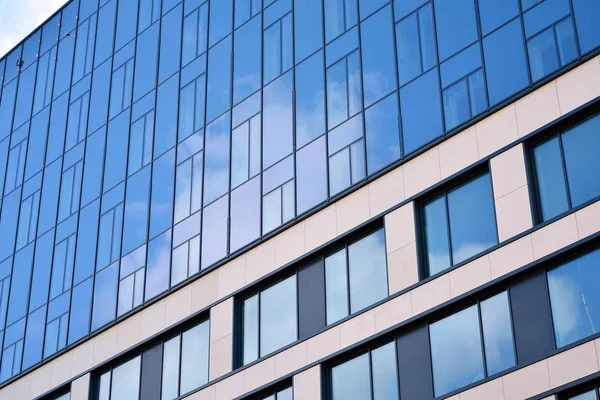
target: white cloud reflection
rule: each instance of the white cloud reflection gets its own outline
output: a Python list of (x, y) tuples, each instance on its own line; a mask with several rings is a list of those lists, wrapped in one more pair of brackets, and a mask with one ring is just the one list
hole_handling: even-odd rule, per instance
[(66, 4), (67, 0), (22, 0), (18, 1), (12, 0), (0, 0), (0, 57), (4, 56), (10, 50), (34, 30), (63, 5)]

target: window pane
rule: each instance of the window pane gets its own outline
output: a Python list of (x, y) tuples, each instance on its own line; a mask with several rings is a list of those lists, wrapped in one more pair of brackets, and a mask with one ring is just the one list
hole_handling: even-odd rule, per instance
[(112, 384), (110, 396), (110, 400), (132, 400), (139, 399), (139, 388), (141, 364), (141, 358), (139, 355), (138, 357), (116, 368), (112, 372)]
[(442, 196), (424, 206), (424, 221), (425, 237), (427, 253), (427, 263), (429, 275), (433, 275), (450, 267), (450, 257), (445, 196)]
[(244, 301), (243, 316), (243, 363), (244, 365), (258, 358), (258, 295), (256, 295)]
[(326, 150), (325, 135), (305, 147), (297, 151), (296, 163), (297, 173), (297, 210), (298, 214), (305, 212), (327, 199), (327, 185)]
[(456, 264), (495, 245), (498, 241), (490, 175), (487, 173), (452, 191), (448, 195), (448, 204), (453, 263)]
[(554, 71), (559, 67), (558, 55), (555, 42), (554, 29), (551, 27), (528, 41), (528, 51), (532, 76), (532, 79), (535, 81), (540, 79)]
[(211, 46), (230, 33), (232, 28), (233, 18), (233, 0), (220, 0), (211, 2), (210, 13), (210, 32), (209, 37)]
[(510, 368), (516, 364), (510, 312), (508, 298), (508, 292), (504, 292), (480, 303), (481, 311), (482, 325), (486, 358), (487, 372), (488, 376), (490, 376)]
[(340, 320), (348, 315), (348, 285), (347, 268), (346, 251), (345, 249), (325, 258), (326, 301), (327, 326)]
[(527, 86), (529, 80), (527, 75), (527, 71), (523, 41), (523, 37), (520, 20), (514, 20), (490, 35), (483, 40), (484, 55), (488, 86), (490, 105), (493, 106)]
[(369, 364), (369, 354), (364, 354), (340, 365), (332, 369), (332, 400), (365, 399), (371, 399), (370, 377)]
[(578, 395), (574, 397), (570, 397), (569, 400), (597, 400), (596, 390), (594, 390)]
[(557, 347), (562, 347), (596, 333), (600, 328), (600, 292), (597, 288), (600, 277), (598, 266), (600, 262), (600, 250), (596, 250), (572, 261), (560, 267), (548, 272), (548, 280), (553, 321)]
[(302, 0), (295, 2), (294, 11), (295, 48), (295, 56), (296, 62), (299, 62), (312, 53), (322, 47), (322, 0)]
[[(394, 53), (394, 32), (392, 23), (391, 8), (387, 6), (369, 18), (361, 24), (361, 33), (363, 72), (365, 108), (396, 89), (396, 81)], [(374, 0), (367, 0), (371, 2)]]
[(430, 333), (431, 351), (435, 396), (440, 396), (457, 389), (480, 380), (484, 378), (483, 360), (479, 322), (477, 306), (475, 305), (435, 323), (429, 326)]
[(256, 239), (260, 236), (260, 178), (256, 177), (234, 190), (231, 195), (231, 228), (230, 249), (231, 253), (237, 250)]
[(186, 393), (208, 382), (208, 364), (209, 342), (209, 323), (205, 322), (187, 331), (182, 334), (181, 380), (181, 394)]
[(396, 362), (396, 354), (395, 341), (373, 350), (371, 355), (372, 361), (373, 395), (374, 400), (394, 400), (399, 398), (398, 391), (398, 376)]
[(162, 400), (171, 400), (177, 397), (179, 394), (178, 386), (179, 386), (179, 361), (180, 349), (180, 335), (164, 343), (163, 350), (162, 381)]
[[(206, 121), (210, 122), (229, 109), (230, 102), (231, 68), (231, 36), (230, 36), (211, 49), (208, 56), (208, 76)], [(230, 2), (233, 0), (225, 0), (214, 3), (217, 4)], [(212, 9), (217, 7), (211, 7), (211, 15)]]
[(297, 148), (304, 146), (304, 145), (325, 132), (324, 76), (323, 63), (323, 53), (319, 52), (296, 67), (296, 96), (295, 100), (296, 112), (296, 144)]
[(478, 36), (475, 12), (474, 0), (439, 0), (434, 3), (435, 9), (438, 45), (440, 60), (443, 60), (454, 54), (476, 40)]
[(555, 137), (533, 148), (534, 154), (535, 166), (537, 189), (540, 202), (542, 217), (544, 221), (562, 213), (569, 208), (567, 195), (567, 191), (562, 164), (558, 137)]
[(484, 35), (519, 14), (519, 9), (518, 0), (479, 0), (479, 7), (481, 23), (481, 28)]
[(264, 356), (293, 342), (297, 339), (297, 294), (296, 277), (295, 275), (261, 292), (260, 297), (260, 355)]
[(580, 48), (582, 53), (585, 53), (600, 45), (600, 26), (597, 22), (596, 16), (600, 14), (600, 2), (587, 0), (573, 0), (573, 6)]
[(234, 37), (234, 53), (235, 57), (234, 68), (234, 104), (238, 103), (260, 88), (261, 84), (261, 21), (260, 17), (256, 17), (236, 31)]
[(351, 313), (354, 313), (378, 301), (383, 299), (388, 295), (387, 274), (387, 268), (385, 246), (385, 237), (383, 229), (373, 233), (348, 247), (350, 283), (350, 297)]
[(565, 164), (571, 199), (572, 207), (576, 207), (600, 195), (600, 115), (597, 115), (569, 130), (562, 135), (564, 150)]
[(263, 170), (274, 164), (292, 152), (292, 143), (293, 139), (292, 126), (292, 74), (290, 72), (271, 83), (264, 89), (263, 96), (264, 107), (263, 124)]
[(400, 142), (397, 93), (394, 94), (381, 101), (366, 111), (365, 115), (367, 148), (367, 166), (368, 174), (372, 174), (389, 165), (400, 158)]
[(152, 298), (166, 290), (169, 285), (169, 268), (171, 260), (171, 229), (160, 236), (149, 242), (148, 247), (147, 273), (145, 287), (145, 299), (147, 300)]

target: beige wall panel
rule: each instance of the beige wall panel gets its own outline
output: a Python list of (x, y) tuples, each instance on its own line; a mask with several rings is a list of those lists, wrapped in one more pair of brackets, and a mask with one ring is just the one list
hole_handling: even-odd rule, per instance
[(209, 380), (211, 381), (232, 371), (233, 349), (233, 335), (229, 335), (215, 342), (210, 344), (210, 348), (209, 355), (210, 353), (209, 366)]
[(565, 114), (577, 108), (600, 95), (600, 57), (595, 57), (584, 64), (563, 75), (557, 79), (557, 84), (561, 113)]
[(301, 256), (305, 253), (305, 237), (304, 222), (300, 222), (284, 231), (275, 237), (275, 264), (276, 268), (283, 266)]
[(109, 329), (94, 338), (95, 343), (94, 348), (94, 365), (97, 365), (116, 355), (117, 345), (117, 329)]
[(418, 271), (417, 249), (416, 242), (413, 242), (389, 255), (388, 256), (388, 276), (389, 294), (391, 295), (399, 292), (417, 283), (419, 274)]
[(503, 384), (501, 379), (495, 379), (495, 380), (485, 383), (467, 391), (460, 394), (460, 400), (505, 400)]
[(410, 293), (406, 293), (393, 299), (388, 302), (383, 304), (375, 309), (375, 331), (380, 332), (412, 317), (412, 305)]
[(449, 274), (445, 274), (416, 288), (411, 292), (412, 298), (412, 303), (413, 315), (417, 315), (429, 309), (445, 302), (451, 298), (450, 291), (450, 285)]
[(191, 315), (191, 286), (185, 286), (166, 298), (165, 328), (178, 323)]
[(190, 284), (191, 294), (191, 312), (194, 313), (207, 307), (217, 300), (218, 282), (218, 271), (214, 271), (196, 280)]
[(364, 187), (350, 194), (342, 199), (335, 203), (336, 213), (337, 235), (340, 235), (346, 232), (368, 220), (370, 218), (369, 203), (369, 191), (368, 187)]
[(479, 160), (479, 155), (477, 139), (477, 132), (475, 126), (469, 128), (441, 143), (439, 147), (441, 178), (444, 179), (458, 172)]
[(165, 329), (166, 325), (166, 301), (160, 301), (141, 311), (142, 319), (142, 326), (141, 330), (142, 340), (146, 339), (156, 334)]
[(451, 297), (456, 297), (482, 285), (489, 282), (491, 279), (491, 272), (489, 255), (485, 255), (461, 267), (454, 270), (449, 273)]
[(210, 315), (210, 343), (213, 343), (229, 335), (233, 334), (233, 325), (234, 303), (233, 297), (230, 298), (222, 302), (211, 308)]
[(372, 182), (368, 186), (369, 194), (370, 216), (374, 217), (389, 209), (403, 201), (405, 199), (404, 190), (404, 184), (403, 167), (401, 166), (389, 172)]
[(415, 229), (414, 202), (410, 202), (395, 210), (385, 216), (386, 249), (388, 254), (392, 253), (415, 241)]
[(310, 251), (334, 239), (337, 234), (336, 209), (335, 205), (330, 205), (321, 211), (305, 220), (305, 241), (306, 251)]
[(231, 400), (243, 394), (244, 392), (244, 377), (245, 371), (243, 371), (216, 383), (215, 394), (215, 400)]
[(374, 310), (369, 310), (345, 322), (340, 325), (340, 342), (342, 348), (349, 346), (362, 340), (374, 334), (375, 332), (375, 314)]
[(196, 392), (186, 398), (186, 400), (215, 400), (216, 394), (216, 385), (214, 385), (197, 392)]
[(504, 152), (491, 159), (490, 163), (494, 194), (494, 198), (498, 199), (522, 187), (527, 185), (527, 179), (524, 152), (522, 144), (518, 144)]
[(73, 375), (72, 374), (72, 361), (73, 353), (69, 352), (55, 359), (48, 364), (50, 371), (51, 378), (50, 379), (50, 386), (51, 388), (59, 386), (70, 379)]
[(533, 248), (535, 258), (537, 259), (541, 258), (570, 244), (578, 240), (578, 234), (575, 214), (571, 214), (559, 220), (536, 231), (532, 235)]
[(134, 346), (141, 341), (141, 324), (142, 320), (140, 312), (138, 313), (133, 315), (117, 325), (117, 352), (121, 352), (129, 348)]
[(557, 88), (555, 80), (551, 82), (524, 97), (516, 102), (516, 110), (520, 138), (538, 129), (560, 117), (560, 113)]
[(29, 398), (33, 399), (44, 394), (52, 389), (50, 381), (51, 377), (50, 365), (48, 363), (42, 367), (35, 370), (29, 374), (28, 384), (29, 382)]
[(307, 346), (306, 342), (302, 342), (297, 345), (290, 348), (274, 356), (275, 370), (275, 379), (277, 379), (295, 371), (296, 370), (301, 368), (307, 364)]
[(249, 392), (262, 386), (265, 385), (274, 380), (275, 376), (274, 367), (274, 357), (271, 357), (258, 363), (246, 369), (244, 374), (245, 378), (245, 392)]
[(576, 218), (578, 233), (580, 239), (584, 238), (597, 232), (600, 230), (600, 202), (596, 202), (581, 210), (576, 212)]
[(531, 206), (528, 186), (524, 186), (502, 197), (495, 201), (498, 234), (499, 242), (503, 242), (515, 236), (532, 228), (533, 222), (531, 212)]
[(218, 298), (223, 298), (231, 294), (245, 286), (246, 280), (246, 255), (243, 254), (224, 265), (217, 270), (218, 276), (218, 290), (217, 292)]
[(533, 247), (532, 240), (532, 235), (527, 235), (490, 253), (490, 263), (492, 279), (498, 278), (534, 261)]
[(341, 349), (340, 334), (340, 326), (338, 325), (323, 332), (307, 340), (307, 363), (312, 363)]
[(517, 125), (515, 105), (512, 103), (481, 121), (476, 124), (478, 146), (480, 159), (486, 157), (491, 154), (518, 139), (518, 129)]
[(249, 284), (257, 280), (271, 272), (275, 269), (275, 239), (270, 239), (246, 253), (246, 284)]
[(429, 187), (437, 183), (441, 180), (440, 164), (439, 151), (438, 147), (435, 147), (404, 164), (403, 168), (404, 174), (405, 194), (407, 198), (411, 197)]
[(556, 388), (560, 386), (599, 371), (596, 349), (594, 342), (589, 342), (556, 355), (548, 359), (548, 365), (551, 387)]
[(75, 380), (71, 383), (71, 395), (70, 400), (88, 400), (90, 389), (90, 374), (88, 373), (79, 378)]
[(94, 365), (93, 362), (95, 339), (91, 339), (76, 347), (73, 351), (73, 355), (72, 370), (73, 376), (78, 375), (88, 370)]
[(550, 383), (547, 362), (548, 361), (544, 360), (516, 371), (501, 378), (503, 383), (505, 399), (510, 400), (525, 399), (550, 390)]
[(322, 391), (321, 386), (321, 365), (317, 365), (294, 376), (293, 381), (293, 394), (294, 400), (320, 400)]

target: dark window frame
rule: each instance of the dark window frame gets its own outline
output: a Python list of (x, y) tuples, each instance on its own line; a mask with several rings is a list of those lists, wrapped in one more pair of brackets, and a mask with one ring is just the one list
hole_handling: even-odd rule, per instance
[[(347, 255), (349, 246), (374, 233), (381, 230), (385, 233), (385, 226), (382, 219), (377, 219), (343, 237), (339, 238), (335, 242), (300, 260), (260, 280), (249, 288), (245, 289), (239, 294), (234, 295), (234, 329), (233, 366), (234, 370), (252, 365), (295, 344), (304, 339), (300, 339), (300, 321), (299, 317), (300, 297), (299, 285), (297, 277), (300, 270), (316, 262), (323, 262), (323, 279), (325, 283), (325, 259), (339, 251), (345, 249)], [(268, 354), (260, 355), (260, 293), (284, 281), (292, 276), (296, 276), (296, 308), (297, 318), (296, 331), (297, 339), (289, 344)], [(258, 294), (258, 357), (244, 365), (244, 302)], [(348, 315), (341, 319), (328, 325), (325, 320), (325, 330), (337, 325), (377, 305), (379, 301), (354, 313), (350, 313), (350, 280), (348, 275), (347, 289), (348, 297)], [(381, 301), (387, 301), (389, 297), (389, 280), (387, 258), (387, 248), (386, 250), (386, 284), (388, 288), (388, 295)], [(346, 258), (346, 269), (349, 275), (349, 259)], [(325, 296), (324, 312), (326, 317), (327, 304)]]
[(293, 381), (290, 377), (274, 384), (267, 388), (254, 393), (252, 393), (242, 398), (242, 400), (264, 400), (270, 396), (275, 396), (279, 392), (291, 388), (293, 394)]
[[(572, 129), (596, 116), (600, 116), (600, 104), (595, 104), (591, 107), (584, 107), (562, 121), (555, 123), (551, 127), (540, 133), (535, 135), (524, 143), (526, 173), (529, 190), (529, 195), (534, 227), (547, 224), (557, 220), (574, 211), (582, 208), (600, 199), (600, 195), (593, 198), (577, 206), (572, 206), (571, 195), (566, 170), (563, 142), (562, 141), (562, 135)], [(538, 189), (539, 178), (535, 163), (535, 156), (534, 151), (536, 147), (554, 139), (558, 137), (561, 160), (561, 168), (566, 188), (566, 194), (568, 205), (567, 210), (545, 220), (543, 219), (540, 193)]]
[[(439, 187), (429, 191), (415, 201), (415, 234), (417, 241), (417, 255), (419, 282), (429, 278), (442, 275), (481, 256), (481, 255), (489, 252), (489, 248), (471, 256), (457, 263), (453, 263), (452, 245), (451, 241), (448, 199), (448, 194), (453, 191), (489, 173), (490, 183), (490, 187), (492, 191), (492, 200), (494, 198), (492, 171), (489, 160), (470, 169), (461, 175), (446, 182)], [(447, 229), (447, 234), (450, 264), (446, 269), (433, 274), (430, 273), (430, 269), (428, 261), (428, 251), (425, 222), (425, 207), (431, 202), (442, 196), (444, 199)], [(495, 247), (500, 243), (497, 226), (498, 226), (498, 218), (496, 208), (494, 203), (493, 211), (493, 215), (496, 226), (496, 243), (491, 248)]]

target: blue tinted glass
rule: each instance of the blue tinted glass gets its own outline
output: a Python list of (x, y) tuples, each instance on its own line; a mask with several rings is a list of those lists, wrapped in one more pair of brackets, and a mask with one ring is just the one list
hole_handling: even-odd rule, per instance
[[(61, 165), (60, 160), (45, 169), (42, 191), (42, 196), (40, 208), (40, 216), (38, 224), (38, 230), (40, 234), (47, 232), (51, 228), (53, 227), (56, 221), (56, 215), (58, 203), (58, 192), (60, 185), (60, 173)], [(7, 207), (5, 199), (3, 206), (3, 209)]]
[(550, 28), (528, 41), (528, 49), (532, 78), (535, 81), (540, 79), (554, 71), (559, 67), (558, 53), (556, 47), (554, 32), (554, 28)]
[(373, 396), (373, 400), (396, 400), (399, 398), (398, 389), (398, 375), (396, 363), (396, 348), (393, 342), (373, 350), (371, 354), (372, 362)]
[(173, 75), (179, 68), (180, 64), (182, 19), (181, 21), (182, 6), (178, 6), (163, 17), (161, 25), (159, 78), (159, 82), (162, 82)]
[(329, 256), (325, 259), (326, 304), (327, 326), (336, 322), (349, 315), (347, 265), (346, 250), (344, 249)]
[(561, 65), (564, 65), (577, 58), (578, 54), (573, 26), (573, 22), (571, 18), (567, 18), (555, 25), (559, 56)]
[(539, 145), (534, 148), (535, 171), (538, 195), (540, 200), (541, 211), (543, 220), (547, 220), (569, 209), (566, 185), (565, 180), (565, 176), (562, 165), (560, 147), (558, 137), (555, 137)]
[(171, 260), (171, 229), (148, 243), (148, 256), (145, 289), (145, 300), (151, 299), (169, 288), (169, 268)]
[(159, 25), (155, 24), (144, 32), (138, 37), (135, 68), (134, 93), (134, 101), (140, 98), (154, 88), (156, 84), (157, 57), (158, 55), (158, 41)]
[(208, 34), (208, 2), (205, 2), (204, 4), (184, 18), (183, 27), (183, 52), (182, 57), (184, 66), (206, 51)]
[(55, 160), (61, 155), (64, 149), (65, 135), (67, 124), (68, 100), (68, 94), (65, 94), (53, 102), (48, 138), (48, 142), (46, 154), (46, 165)]
[(150, 210), (150, 237), (153, 237), (162, 232), (170, 227), (172, 223), (173, 205), (174, 179), (174, 168), (175, 160), (174, 149), (155, 161), (153, 168), (152, 179), (151, 207)]
[(5, 86), (2, 92), (2, 101), (0, 104), (0, 140), (8, 136), (11, 132), (12, 123), (15, 104), (16, 99), (16, 95), (17, 81), (13, 81), (13, 82)]
[(600, 271), (597, 267), (600, 260), (600, 251), (596, 250), (563, 265), (547, 273), (553, 321), (557, 347), (560, 348), (591, 335), (597, 332), (600, 321), (599, 307), (600, 303), (600, 293), (597, 289), (597, 283), (600, 278)]
[(98, 16), (98, 22), (96, 46), (95, 51), (94, 66), (98, 66), (108, 58), (112, 53), (113, 48), (116, 13), (116, 0), (110, 0), (107, 4), (101, 7)]
[(600, 26), (597, 22), (596, 16), (600, 14), (600, 1), (584, 0), (572, 0), (580, 48), (582, 53), (585, 53), (600, 45)]
[(105, 193), (125, 178), (125, 171), (127, 160), (128, 139), (129, 125), (129, 113), (123, 113), (109, 123), (108, 128), (107, 140), (106, 157), (103, 188)]
[(362, 60), (365, 108), (396, 89), (395, 70), (395, 62), (393, 54), (394, 48), (394, 32), (392, 23), (391, 8), (386, 7), (370, 17), (361, 24)]
[(323, 46), (322, 31), (322, 0), (296, 0), (294, 4), (294, 10), (295, 54), (296, 64), (308, 56)]
[(234, 37), (234, 52), (235, 56), (234, 69), (234, 104), (238, 103), (260, 88), (261, 82), (261, 22), (260, 17), (256, 17), (235, 32)]
[(14, 191), (3, 199), (2, 206), (2, 211), (0, 215), (0, 235), (3, 239), (0, 243), (0, 259), (6, 259), (14, 250), (15, 241), (17, 226), (18, 213), (20, 202), (20, 195), (19, 191)]
[(33, 245), (29, 245), (17, 253), (14, 258), (13, 273), (12, 272), (8, 310), (6, 320), (6, 325), (9, 326), (26, 315), (27, 309), (27, 304), (33, 264)]
[(518, 0), (479, 0), (479, 7), (481, 23), (481, 28), (484, 35), (508, 21), (519, 14), (519, 7)]
[(89, 324), (90, 320), (90, 316), (92, 295), (92, 279), (89, 279), (73, 289), (73, 295), (70, 312), (69, 330), (68, 339), (69, 344), (73, 343), (86, 335), (90, 332)]
[(443, 95), (444, 112), (446, 127), (449, 130), (457, 126), (470, 118), (470, 109), (468, 87), (466, 78), (444, 90)]
[(358, 17), (357, 0), (325, 0), (325, 19), (326, 41), (329, 42), (344, 32), (352, 27), (357, 23)]
[(231, 245), (230, 251), (233, 252), (256, 239), (260, 236), (260, 179), (256, 177), (241, 186), (232, 192), (231, 197), (231, 237), (230, 241)]
[(367, 168), (369, 175), (390, 164), (400, 158), (400, 142), (397, 93), (394, 93), (373, 106), (365, 112), (366, 135), (367, 151)]
[(119, 1), (118, 4), (117, 21), (115, 45), (116, 51), (126, 44), (135, 37), (136, 32), (138, 9), (138, 1), (128, 0), (130, 1)]
[(92, 330), (96, 330), (107, 323), (112, 321), (115, 317), (117, 295), (118, 273), (118, 263), (115, 263), (96, 274), (94, 291), (92, 325)]
[(398, 70), (400, 83), (403, 84), (418, 76), (422, 71), (419, 41), (418, 20), (416, 13), (399, 22), (396, 26), (396, 37), (398, 64)]
[[(229, 108), (230, 101), (231, 69), (231, 37), (228, 37), (216, 46), (210, 49), (208, 56), (208, 73), (207, 96), (207, 102), (206, 121), (210, 122), (223, 113)], [(223, 3), (231, 2), (231, 0), (224, 0)]]
[(263, 169), (267, 168), (291, 153), (293, 136), (292, 131), (292, 73), (287, 73), (264, 88), (263, 97)]
[(562, 134), (562, 140), (564, 148), (565, 165), (572, 207), (576, 207), (600, 195), (600, 137), (599, 133), (600, 121), (600, 115), (597, 115)]
[(105, 129), (101, 129), (93, 135), (89, 136), (87, 144), (84, 164), (83, 187), (82, 191), (81, 204), (86, 205), (91, 201), (99, 196), (101, 188), (104, 157), (105, 141), (106, 133)]
[(300, 147), (319, 136), (325, 132), (324, 76), (323, 69), (323, 52), (318, 52), (296, 68), (296, 99), (295, 103), (296, 111), (296, 146)]
[(31, 67), (20, 74), (19, 85), (13, 124), (13, 128), (19, 127), (31, 117), (32, 104), (34, 91), (36, 67)]
[(296, 277), (295, 275), (265, 290), (260, 293), (260, 344), (261, 356), (269, 354), (296, 340), (297, 338), (297, 314), (296, 310), (297, 304), (297, 286)]
[(435, 9), (439, 55), (441, 60), (446, 59), (473, 42), (478, 38), (476, 17), (475, 12), (474, 0), (439, 0), (434, 3)]
[(332, 400), (359, 399), (371, 399), (371, 389), (369, 363), (369, 354), (364, 354), (333, 368), (331, 372), (332, 386)]
[(484, 55), (488, 86), (490, 106), (495, 105), (528, 85), (528, 77), (525, 56), (523, 45), (523, 38), (519, 20), (515, 20), (483, 39)]
[(516, 364), (511, 320), (508, 297), (508, 292), (504, 292), (482, 302), (481, 303), (481, 319), (484, 341), (487, 371), (488, 376), (494, 375), (511, 367)]
[[(42, 170), (44, 161), (44, 156), (46, 149), (46, 145), (49, 123), (49, 108), (46, 108), (44, 111), (36, 115), (32, 120), (30, 135), (31, 140), (29, 142), (25, 175), (25, 179), (28, 179), (38, 172)], [(0, 183), (2, 183), (3, 176), (0, 180)]]
[(440, 396), (484, 378), (484, 371), (479, 320), (477, 306), (473, 306), (432, 324), (429, 327), (435, 397)]
[(124, 230), (123, 235), (122, 254), (126, 254), (143, 244), (146, 240), (146, 235), (148, 219), (150, 188), (150, 167), (148, 166), (137, 173), (127, 180), (127, 190), (125, 202)]
[(52, 255), (54, 244), (54, 231), (52, 231), (38, 239), (36, 243), (34, 264), (31, 291), (30, 296), (29, 311), (34, 310), (46, 303), (48, 299), (49, 284), (50, 278)]
[(159, 86), (157, 93), (156, 117), (154, 139), (154, 157), (157, 157), (175, 145), (176, 141), (177, 129), (178, 103), (179, 81), (177, 74)]
[(41, 360), (44, 334), (46, 311), (46, 307), (42, 307), (29, 315), (27, 322), (27, 331), (25, 337), (25, 342), (22, 366), (24, 371)]
[(80, 214), (76, 255), (76, 260), (74, 278), (74, 283), (76, 284), (93, 275), (95, 268), (96, 251), (99, 216), (99, 202), (98, 200), (81, 210)]
[(495, 245), (498, 241), (490, 175), (487, 173), (448, 193), (448, 206), (453, 263), (456, 264)]
[(425, 205), (424, 210), (424, 224), (428, 271), (429, 275), (433, 275), (446, 269), (451, 266), (448, 232), (446, 205), (446, 201), (444, 195)]
[(523, 17), (526, 36), (529, 38), (542, 30), (554, 22), (570, 13), (570, 6), (568, 0), (544, 0), (535, 7), (524, 13), (524, 17)]
[(204, 269), (223, 258), (227, 255), (227, 231), (229, 210), (228, 205), (229, 200), (227, 194), (205, 208), (203, 213), (202, 236), (202, 247), (201, 251), (202, 257), (201, 263), (201, 268)]
[(327, 170), (326, 165), (327, 161), (325, 141), (325, 135), (297, 151), (296, 165), (297, 171), (297, 211), (299, 215), (327, 199), (327, 195)]
[[(95, 70), (93, 76), (90, 103), (90, 112), (88, 126), (90, 132), (94, 132), (105, 124), (106, 124), (107, 119), (111, 71), (111, 65), (110, 61), (108, 61)], [(53, 107), (51, 121), (54, 116), (54, 109)]]
[(439, 92), (439, 86), (437, 70), (434, 69), (404, 87), (400, 91), (400, 105), (403, 116), (402, 121), (404, 145), (404, 153), (408, 154), (441, 135), (443, 130)]
[(63, 38), (59, 44), (55, 74), (54, 91), (53, 98), (55, 99), (69, 88), (71, 81), (71, 74), (72, 70), (75, 40), (74, 36), (69, 36), (64, 38)]
[(388, 296), (387, 279), (387, 266), (385, 250), (385, 236), (383, 230), (379, 230), (348, 246), (349, 278), (350, 302), (350, 312), (354, 313), (363, 309), (383, 299)]
[(473, 71), (481, 67), (482, 63), (480, 47), (479, 42), (469, 47), (443, 63), (440, 68), (441, 80), (441, 84), (444, 88), (456, 82)]
[(212, 46), (231, 32), (233, 21), (233, 0), (219, 0), (211, 3), (210, 12), (210, 30), (209, 34), (210, 46)]
[(348, 104), (349, 96), (348, 89), (347, 62), (345, 58), (327, 69), (327, 95), (328, 125), (330, 129), (338, 125), (349, 117), (348, 112)]
[(205, 147), (206, 151), (205, 155), (204, 190), (204, 204), (208, 204), (227, 192), (228, 187), (230, 147), (230, 114), (228, 113), (216, 121), (207, 126)]

